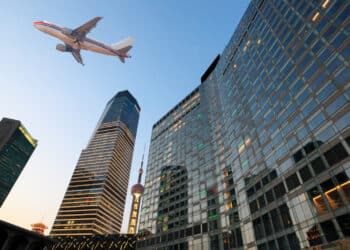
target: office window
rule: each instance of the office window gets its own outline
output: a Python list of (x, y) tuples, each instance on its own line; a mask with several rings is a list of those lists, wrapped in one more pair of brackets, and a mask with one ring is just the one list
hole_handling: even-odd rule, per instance
[(294, 189), (300, 185), (299, 179), (298, 178), (296, 174), (294, 174), (292, 175), (286, 179), (286, 183), (289, 191), (290, 191)]
[(312, 178), (312, 175), (308, 167), (308, 165), (307, 165), (303, 167), (299, 170), (299, 172), (301, 177), (303, 181), (304, 182), (305, 182)]
[(326, 159), (330, 166), (331, 166), (341, 161), (347, 157), (348, 155), (345, 149), (342, 145), (343, 144), (339, 143), (329, 150), (324, 154)]
[(237, 228), (235, 231), (237, 243), (237, 247), (239, 247), (243, 246), (243, 241), (241, 232), (240, 228)]
[(215, 220), (213, 221), (209, 221), (209, 231), (216, 230), (218, 228), (217, 221)]
[(344, 235), (344, 236), (349, 237), (350, 235), (350, 214), (344, 214), (346, 215), (338, 216), (336, 219)]
[(338, 239), (339, 237), (332, 221), (331, 220), (324, 222), (320, 223), (321, 227), (328, 242), (331, 242)]
[(205, 223), (203, 224), (202, 225), (202, 232), (204, 233), (208, 232), (208, 225), (209, 224)]
[(210, 244), (211, 248), (209, 249), (215, 250), (219, 250), (219, 240), (218, 235), (212, 235), (214, 236), (210, 236)]
[(328, 211), (327, 208), (326, 204), (317, 186), (308, 191), (309, 196), (313, 203), (316, 208), (317, 212), (320, 214), (326, 213)]
[(194, 225), (194, 231), (193, 229), (194, 233), (195, 234), (200, 234), (201, 232), (201, 230), (200, 225), (196, 225), (195, 227)]
[(261, 196), (258, 198), (259, 208), (261, 208), (265, 207), (266, 204), (265, 199), (263, 194), (262, 196)]
[(344, 204), (337, 189), (334, 189), (335, 185), (336, 186), (331, 179), (328, 180), (320, 184), (323, 191), (328, 202), (333, 210), (334, 210), (344, 205)]
[(279, 232), (283, 229), (282, 224), (280, 220), (280, 217), (277, 211), (277, 209), (275, 209), (270, 212), (271, 218), (273, 218), (273, 220), (272, 221), (275, 232)]
[(282, 221), (285, 229), (291, 227), (293, 225), (292, 222), (289, 212), (289, 207), (288, 209), (287, 205), (284, 204), (280, 206), (279, 209)]
[(311, 165), (316, 175), (320, 174), (322, 172), (326, 169), (326, 167), (323, 161), (319, 156), (318, 158), (317, 158), (311, 162)]
[(277, 174), (276, 170), (272, 170), (269, 174), (269, 175), (271, 181), (275, 179), (276, 177), (277, 179)]
[(263, 224), (260, 218), (257, 219), (253, 221), (255, 236), (257, 240), (258, 238), (258, 240), (263, 238), (264, 237), (264, 233)]
[(265, 195), (266, 195), (266, 199), (268, 203), (270, 203), (274, 201), (274, 199), (273, 190), (271, 189), (267, 191)]
[(186, 231), (186, 236), (191, 236), (192, 234), (192, 226), (191, 228), (187, 228)]
[(286, 192), (286, 190), (284, 186), (283, 182), (280, 183), (273, 188), (276, 196), (276, 200), (277, 199), (283, 196)]
[(269, 217), (268, 213), (264, 214), (262, 217), (263, 223), (265, 230), (266, 236), (270, 236), (273, 232), (270, 218)]
[(296, 235), (297, 234), (294, 233), (287, 235), (287, 238), (289, 243), (290, 249), (294, 250), (298, 250), (302, 248), (300, 248), (299, 240)]
[(276, 244), (274, 240), (272, 240), (268, 242), (269, 250), (277, 250), (277, 248)]
[(279, 247), (279, 249), (287, 249), (289, 248), (287, 239), (283, 236), (277, 239), (277, 240)]
[(310, 245), (311, 246), (315, 246), (323, 243), (322, 240), (321, 233), (319, 229), (319, 227), (317, 224), (313, 226), (306, 232), (307, 236), (307, 239)]
[(268, 250), (267, 243), (264, 243), (260, 244), (257, 246), (258, 250)]
[(249, 203), (249, 208), (250, 206), (251, 213), (255, 213), (258, 209), (257, 201), (255, 200), (253, 200), (253, 201)]
[(297, 163), (304, 158), (304, 156), (301, 150), (297, 151), (297, 152), (293, 154), (293, 156), (295, 163)]

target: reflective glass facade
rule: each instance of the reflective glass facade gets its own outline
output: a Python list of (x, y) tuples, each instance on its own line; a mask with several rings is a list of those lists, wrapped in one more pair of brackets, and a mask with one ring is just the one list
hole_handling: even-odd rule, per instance
[(50, 234), (52, 236), (68, 236), (81, 235), (112, 234), (119, 233), (122, 222), (131, 164), (135, 138), (137, 128), (140, 109), (136, 101), (128, 91), (120, 92), (109, 101), (93, 135), (88, 145), (82, 152), (62, 202)]
[(20, 121), (15, 120), (6, 118), (3, 118), (0, 122), (0, 191), (0, 206), (1, 206), (15, 183), (30, 157), (35, 149), (37, 145), (37, 141), (31, 137), (27, 130), (22, 126)]
[(135, 98), (127, 91), (123, 91), (118, 93), (108, 102), (105, 110), (97, 126), (98, 126), (102, 123), (106, 123), (116, 121), (114, 120), (119, 120), (126, 125), (134, 137), (136, 137), (137, 128), (139, 116), (140, 108)]
[[(139, 248), (183, 249), (297, 249), (339, 241), (350, 236), (349, 188), (350, 184), (350, 66), (350, 2), (338, 0), (305, 1), (301, 0), (253, 0), (249, 6), (234, 34), (222, 54), (202, 77), (202, 84), (194, 91), (199, 94), (198, 105), (183, 115), (181, 107), (191, 102), (188, 96), (153, 127), (140, 224), (140, 228), (153, 234), (139, 242)], [(161, 201), (159, 187), (161, 180), (161, 168), (170, 165), (180, 165), (186, 167), (188, 178), (187, 220), (185, 233), (181, 233), (182, 228), (157, 231), (158, 208)]]

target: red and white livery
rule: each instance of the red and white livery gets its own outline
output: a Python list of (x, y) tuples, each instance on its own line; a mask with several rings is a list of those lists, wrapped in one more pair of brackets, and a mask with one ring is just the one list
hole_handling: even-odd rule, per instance
[(124, 63), (126, 58), (132, 57), (126, 53), (132, 48), (133, 38), (128, 38), (117, 43), (112, 45), (107, 45), (93, 39), (86, 37), (86, 34), (90, 32), (102, 18), (103, 17), (96, 17), (79, 27), (75, 29), (71, 29), (59, 26), (55, 24), (49, 22), (43, 21), (39, 21), (33, 22), (34, 27), (41, 31), (57, 38), (64, 42), (64, 44), (57, 44), (56, 49), (62, 52), (71, 52), (76, 61), (81, 64), (84, 65), (80, 52), (81, 49), (93, 51), (98, 53), (107, 55), (116, 56)]

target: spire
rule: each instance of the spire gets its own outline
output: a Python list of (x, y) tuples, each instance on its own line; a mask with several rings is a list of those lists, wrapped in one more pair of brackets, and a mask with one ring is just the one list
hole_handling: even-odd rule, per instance
[(139, 170), (138, 184), (141, 184), (141, 182), (143, 171), (144, 156), (145, 150), (146, 145), (145, 143), (144, 148), (141, 162), (141, 166)]

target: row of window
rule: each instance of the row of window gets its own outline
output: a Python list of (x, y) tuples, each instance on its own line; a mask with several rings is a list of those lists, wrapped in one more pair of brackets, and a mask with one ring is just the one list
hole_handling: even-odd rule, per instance
[[(254, 213), (260, 209), (266, 206), (266, 204), (270, 203), (282, 197), (287, 191), (282, 181), (269, 190), (265, 192), (266, 202), (263, 194), (256, 199), (249, 203), (251, 213)], [(329, 165), (332, 166), (338, 163), (347, 157), (348, 155), (345, 149), (341, 143), (338, 143), (330, 149), (324, 153), (324, 155)], [(326, 170), (326, 165), (323, 161), (321, 157), (319, 157), (311, 161), (311, 166), (316, 176), (317, 175), (325, 170)], [(286, 185), (289, 191), (291, 191), (301, 185), (301, 184), (296, 173), (295, 173), (286, 178)], [(312, 175), (307, 165), (304, 165), (299, 171), (302, 180), (305, 182), (311, 179)], [(258, 190), (255, 185), (247, 191), (248, 197), (252, 197)]]
[(259, 240), (263, 239), (282, 231), (289, 228), (293, 225), (289, 211), (288, 206), (285, 204), (282, 205), (261, 216), (254, 220), (253, 221), (254, 230), (256, 239)]
[[(323, 237), (328, 241), (326, 242), (331, 242), (336, 240), (340, 238), (339, 232), (336, 228), (334, 224), (335, 221), (336, 221), (339, 226), (340, 230), (344, 237), (349, 237), (350, 235), (350, 214), (343, 214), (345, 215), (337, 216), (334, 222), (333, 220), (328, 220), (320, 223), (320, 225), (316, 224), (307, 231), (307, 239), (309, 242), (310, 246), (314, 246), (319, 245), (324, 243), (323, 241)], [(322, 229), (323, 233), (319, 230)]]
[[(295, 233), (290, 233), (292, 234), (284, 235), (282, 236), (277, 238), (276, 240), (273, 239), (267, 242), (262, 243), (257, 246), (258, 248), (258, 250), (274, 250), (281, 249), (285, 250), (289, 249), (294, 250), (299, 250), (300, 248), (299, 241)], [(278, 245), (278, 249), (277, 247)]]
[(329, 206), (333, 211), (341, 207), (350, 202), (350, 185), (349, 176), (346, 172), (342, 172), (323, 182), (319, 185), (317, 185), (310, 189), (308, 191), (309, 196), (319, 214), (327, 213)]
[[(277, 177), (277, 173), (276, 170), (272, 170), (271, 172), (264, 176), (261, 180), (262, 181), (258, 180), (253, 186), (247, 190), (247, 196), (250, 197), (254, 195), (255, 193), (261, 189), (261, 187), (266, 185), (272, 181)], [(248, 184), (250, 180), (249, 179), (245, 179), (246, 186)]]
[(159, 199), (158, 210), (157, 224), (157, 228), (156, 232), (159, 233), (166, 232), (174, 228), (185, 227), (187, 223), (187, 210), (182, 208), (187, 208), (187, 172), (185, 167), (181, 166), (166, 166), (162, 168), (161, 175), (161, 180), (159, 190), (161, 194)]
[(205, 223), (204, 224), (198, 225), (184, 229), (172, 232), (162, 234), (161, 236), (154, 237), (139, 241), (139, 246), (142, 247), (150, 246), (155, 245), (162, 243), (166, 243), (181, 239), (187, 237), (201, 234), (209, 232), (208, 231), (208, 225), (209, 224)]

